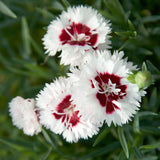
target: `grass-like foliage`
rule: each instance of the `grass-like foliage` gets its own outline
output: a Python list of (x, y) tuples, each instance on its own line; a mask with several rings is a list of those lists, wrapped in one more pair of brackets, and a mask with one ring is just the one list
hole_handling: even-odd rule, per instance
[[(29, 0), (4, 0), (0, 2), (0, 159), (5, 160), (68, 160), (123, 160), (127, 159), (132, 160), (158, 160), (160, 156), (160, 100), (160, 82), (160, 69), (159, 65), (160, 59), (160, 0), (153, 1), (145, 0), (88, 0)], [(25, 98), (30, 97), (35, 97), (43, 87), (45, 83), (50, 82), (57, 77), (61, 76), (65, 76), (68, 69), (64, 66), (59, 64), (60, 59), (56, 56), (50, 57), (45, 61), (46, 56), (42, 43), (42, 38), (46, 32), (46, 28), (52, 19), (53, 19), (69, 6), (78, 5), (82, 4), (93, 7), (99, 11), (105, 18), (109, 19), (112, 24), (112, 48), (125, 51), (126, 56), (143, 70), (147, 70), (151, 72), (154, 80), (152, 85), (146, 89), (147, 94), (143, 99), (142, 104), (140, 109), (131, 122), (120, 127), (110, 126), (112, 127), (103, 126), (99, 134), (88, 140), (81, 140), (77, 143), (70, 144), (64, 141), (62, 137), (44, 129), (41, 133), (36, 136), (31, 137), (24, 135), (22, 131), (13, 126), (8, 111), (8, 103), (13, 98), (18, 95)]]

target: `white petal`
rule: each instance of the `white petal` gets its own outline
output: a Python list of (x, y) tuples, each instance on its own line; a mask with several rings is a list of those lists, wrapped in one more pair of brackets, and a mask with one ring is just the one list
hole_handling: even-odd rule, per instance
[[(96, 53), (92, 53), (92, 55), (88, 55), (86, 63), (82, 66), (81, 66), (80, 70), (73, 70), (69, 76), (75, 78), (75, 84), (72, 89), (73, 95), (73, 101), (77, 104), (77, 108), (80, 112), (80, 114), (84, 115), (84, 118), (89, 119), (92, 123), (97, 124), (105, 122), (110, 126), (112, 122), (116, 125), (121, 125), (127, 123), (140, 107), (140, 102), (144, 92), (140, 92), (138, 86), (135, 84), (130, 83), (127, 79), (128, 75), (133, 69), (138, 70), (131, 62), (127, 62), (127, 59), (123, 59), (124, 53), (116, 51), (111, 55), (110, 51), (104, 50), (106, 51), (97, 51)], [(108, 83), (103, 92), (99, 89), (99, 82), (95, 79), (97, 75), (99, 78), (101, 74), (114, 75), (115, 79), (109, 79)], [(104, 98), (102, 103), (106, 105), (103, 107), (97, 97), (97, 93), (104, 94), (110, 92), (110, 94), (119, 95), (123, 97), (121, 98), (114, 99), (108, 101), (105, 95), (101, 97)], [(106, 112), (107, 107), (112, 107), (113, 111), (109, 113)], [(125, 91), (122, 87), (123, 93), (120, 86), (127, 86)], [(116, 77), (119, 77), (120, 82), (116, 81)], [(105, 80), (100, 79), (100, 81), (104, 83)], [(113, 106), (106, 106), (111, 104)]]
[(41, 132), (41, 126), (39, 122), (38, 123), (38, 118), (36, 113), (35, 110), (35, 103), (34, 99), (25, 99), (19, 96), (18, 96), (13, 99), (12, 100), (9, 104), (9, 111), (12, 118), (13, 125), (17, 126), (19, 129), (23, 129), (23, 132), (27, 135), (33, 136), (35, 134), (39, 134), (37, 133)]
[[(72, 95), (71, 88), (73, 85), (74, 79), (66, 78), (60, 77), (60, 78), (56, 80), (52, 83), (50, 84), (46, 84), (46, 85), (42, 91), (38, 94), (36, 99), (37, 105), (39, 108), (40, 120), (41, 124), (45, 126), (46, 128), (51, 130), (53, 132), (58, 134), (62, 134), (62, 135), (66, 141), (71, 142), (69, 143), (76, 142), (81, 138), (86, 139), (92, 136), (97, 133), (98, 128), (99, 130), (100, 125), (98, 126), (88, 122), (87, 120), (83, 120), (83, 115), (75, 114), (77, 113), (76, 104), (72, 103), (72, 98), (68, 100), (71, 102), (70, 106), (66, 106), (68, 107), (72, 107), (72, 109), (67, 111), (67, 109), (65, 105), (67, 105), (68, 101), (63, 104), (62, 109), (64, 106), (63, 112), (58, 113), (60, 112), (57, 110), (57, 106), (69, 95)], [(77, 120), (73, 118), (76, 124), (72, 123), (71, 124), (69, 119), (67, 120), (65, 115), (69, 115), (70, 120), (73, 115), (77, 116)], [(55, 117), (55, 113), (59, 115), (61, 116), (58, 118)], [(76, 107), (74, 108), (72, 106)]]
[[(81, 65), (81, 62), (88, 51), (94, 51), (93, 48), (98, 48), (99, 50), (103, 50), (107, 48), (110, 48), (111, 41), (109, 40), (110, 38), (109, 34), (111, 33), (111, 30), (109, 21), (104, 19), (101, 14), (100, 14), (94, 9), (90, 7), (80, 6), (76, 6), (78, 7), (70, 7), (66, 10), (68, 11), (63, 11), (61, 15), (57, 19), (52, 21), (48, 27), (47, 33), (44, 36), (43, 40), (44, 48), (46, 49), (46, 53), (47, 53), (51, 56), (55, 55), (57, 51), (61, 51), (62, 49), (61, 56), (61, 64), (67, 65), (69, 64), (73, 66), (77, 65)], [(61, 39), (60, 39), (62, 32), (62, 30), (65, 30), (71, 38), (73, 40), (74, 35), (71, 34), (69, 30), (73, 24), (80, 24), (89, 28), (92, 35), (97, 34), (98, 36), (95, 42), (96, 43), (91, 44), (89, 43), (85, 43), (85, 45), (80, 45), (76, 44), (72, 45), (67, 41), (63, 43)], [(82, 31), (81, 35), (77, 33), (77, 37), (78, 37), (76, 41), (80, 41), (81, 37), (85, 36), (85, 34)], [(89, 35), (87, 35), (90, 39), (90, 35)]]

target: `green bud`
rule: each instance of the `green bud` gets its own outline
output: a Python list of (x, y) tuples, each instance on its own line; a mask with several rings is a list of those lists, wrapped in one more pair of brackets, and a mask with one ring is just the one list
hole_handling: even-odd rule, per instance
[(135, 76), (135, 81), (138, 86), (140, 89), (150, 86), (152, 83), (152, 74), (148, 71), (139, 71)]
[(131, 74), (129, 74), (128, 78), (127, 76), (128, 81), (132, 83), (136, 83), (135, 80), (135, 74), (133, 73)]

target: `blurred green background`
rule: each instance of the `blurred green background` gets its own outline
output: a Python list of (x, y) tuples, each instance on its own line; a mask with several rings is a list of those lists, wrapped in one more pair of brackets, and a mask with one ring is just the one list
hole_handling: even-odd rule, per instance
[[(160, 1), (158, 0), (106, 0), (54, 0), (1, 0), (0, 3), (0, 160), (74, 160), (158, 160), (160, 157), (160, 100), (160, 70), (160, 9)], [(110, 19), (112, 26), (112, 50), (116, 49), (125, 51), (127, 57), (141, 68), (144, 63), (152, 74), (155, 82), (147, 90), (147, 94), (143, 99), (142, 105), (139, 111), (130, 123), (125, 125), (121, 128), (112, 126), (109, 128), (104, 125), (100, 131), (99, 134), (88, 140), (81, 140), (75, 144), (70, 144), (65, 142), (62, 137), (54, 134), (49, 131), (45, 130), (37, 136), (31, 137), (24, 135), (22, 131), (13, 126), (8, 111), (8, 103), (17, 95), (27, 98), (35, 97), (39, 90), (43, 88), (44, 84), (50, 82), (57, 77), (66, 74), (67, 68), (59, 65), (59, 58), (55, 57), (51, 57), (44, 63), (45, 56), (41, 38), (46, 32), (46, 28), (52, 19), (53, 19), (69, 6), (78, 5), (81, 4), (91, 6), (98, 10), (105, 18)]]

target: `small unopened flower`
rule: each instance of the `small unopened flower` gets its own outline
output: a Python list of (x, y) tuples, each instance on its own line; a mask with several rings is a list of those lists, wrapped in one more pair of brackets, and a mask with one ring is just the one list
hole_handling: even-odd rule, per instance
[(35, 103), (34, 99), (25, 99), (19, 96), (18, 96), (13, 99), (12, 100), (9, 104), (9, 109), (10, 115), (12, 118), (13, 125), (14, 125), (20, 129), (23, 129), (24, 134), (32, 136), (35, 134), (39, 134), (37, 133), (41, 132), (41, 126), (38, 119), (38, 113), (35, 108)]
[(153, 83), (152, 74), (148, 71), (139, 71), (135, 76), (135, 82), (139, 87), (140, 89), (148, 87)]
[(94, 9), (90, 7), (80, 6), (76, 6), (78, 7), (70, 7), (66, 10), (68, 11), (63, 11), (61, 15), (57, 19), (52, 21), (50, 25), (49, 24), (47, 32), (45, 35), (43, 39), (43, 43), (45, 47), (47, 53), (51, 56), (55, 55), (57, 51), (61, 51), (62, 50), (60, 57), (61, 57), (61, 63), (65, 64), (66, 65), (70, 64), (73, 65), (79, 65), (82, 59), (88, 51), (93, 51), (99, 49), (103, 50), (104, 49), (109, 48), (110, 40), (109, 41), (110, 36), (108, 35), (111, 31), (110, 25), (108, 20), (106, 20)]
[(92, 122), (97, 123), (105, 121), (110, 126), (112, 121), (116, 125), (121, 125), (127, 123), (140, 107), (140, 103), (142, 94), (142, 92), (139, 92), (139, 87), (135, 84), (130, 83), (127, 79), (129, 73), (131, 75), (131, 71), (137, 69), (131, 62), (127, 62), (127, 59), (122, 59), (124, 52), (114, 52), (112, 56), (108, 51), (100, 52), (96, 51), (98, 52), (89, 56), (86, 64), (82, 66), (81, 70), (75, 70), (70, 76), (75, 80), (75, 84), (72, 88), (74, 104), (75, 103), (77, 104), (77, 108), (80, 112), (80, 114), (83, 114), (86, 118), (91, 120)]
[(98, 132), (98, 128), (97, 125), (95, 125), (91, 124), (88, 120), (86, 121), (83, 120), (83, 115), (81, 115), (77, 109), (75, 112), (76, 104), (72, 102), (72, 95), (70, 91), (72, 84), (70, 80), (71, 79), (63, 78), (61, 77), (50, 84), (46, 84), (45, 88), (37, 95), (37, 106), (39, 107), (40, 121), (46, 128), (57, 134), (62, 134), (63, 137), (69, 142), (76, 142), (81, 138), (88, 139), (86, 138), (91, 137)]

